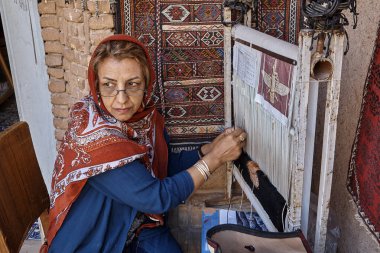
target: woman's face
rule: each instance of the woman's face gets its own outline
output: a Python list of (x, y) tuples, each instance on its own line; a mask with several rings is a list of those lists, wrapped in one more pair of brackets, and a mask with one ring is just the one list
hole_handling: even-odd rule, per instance
[(99, 90), (103, 104), (110, 114), (120, 121), (128, 121), (138, 110), (142, 103), (144, 95), (145, 83), (141, 66), (135, 59), (125, 58), (121, 60), (112, 57), (108, 57), (98, 65), (98, 78)]

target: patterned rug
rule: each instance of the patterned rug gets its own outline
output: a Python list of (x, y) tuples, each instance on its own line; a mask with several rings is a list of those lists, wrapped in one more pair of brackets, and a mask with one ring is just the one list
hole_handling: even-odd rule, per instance
[(348, 189), (354, 200), (358, 208), (359, 213), (380, 244), (380, 172), (379, 168), (380, 160), (380, 22), (379, 25), (374, 51), (366, 81), (360, 115), (351, 157), (347, 183)]
[(121, 0), (121, 32), (136, 37), (148, 46), (157, 73), (156, 88), (156, 99), (159, 106), (166, 119), (166, 125), (171, 138), (172, 150), (177, 151), (181, 149), (193, 149), (201, 143), (209, 140), (224, 128), (224, 119), (223, 70), (223, 25), (221, 24), (222, 0), (212, 2), (203, 0), (198, 1), (152, 0)]
[[(118, 0), (119, 7), (115, 15), (122, 20), (116, 22), (116, 31), (134, 36), (145, 43), (148, 48), (155, 66), (157, 78), (156, 82), (155, 99), (166, 120), (166, 126), (171, 137), (172, 151), (191, 150), (215, 137), (224, 127), (224, 38), (222, 21), (223, 5), (223, 0), (208, 1), (204, 0), (189, 0), (185, 1), (171, 0)], [(262, 31), (295, 44), (299, 27), (300, 0), (263, 0), (259, 5), (258, 28)]]
[(262, 0), (258, 2), (258, 7), (257, 24), (258, 30), (265, 33), (275, 37), (289, 42), (293, 44), (298, 44), (298, 35), (301, 25), (301, 0)]

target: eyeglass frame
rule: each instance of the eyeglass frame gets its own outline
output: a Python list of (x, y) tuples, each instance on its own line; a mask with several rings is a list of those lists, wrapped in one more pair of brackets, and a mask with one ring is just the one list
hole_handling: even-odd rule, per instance
[(143, 94), (130, 95), (127, 91), (133, 89), (131, 88), (127, 88), (118, 90), (117, 89), (112, 92), (115, 92), (116, 90), (116, 94), (114, 95), (105, 95), (101, 94), (100, 90), (99, 89), (98, 94), (102, 97), (115, 97), (120, 93), (118, 92), (124, 91), (124, 92), (128, 97), (133, 96), (131, 97), (138, 96), (143, 96), (145, 92), (146, 94), (146, 90), (145, 88), (137, 89), (136, 88), (136, 92), (139, 91), (143, 91)]

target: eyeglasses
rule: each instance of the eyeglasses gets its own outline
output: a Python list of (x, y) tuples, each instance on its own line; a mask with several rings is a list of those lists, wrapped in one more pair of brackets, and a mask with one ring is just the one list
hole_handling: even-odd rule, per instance
[(124, 91), (126, 95), (131, 96), (140, 96), (144, 95), (145, 91), (145, 89), (144, 88), (136, 87), (132, 87), (119, 90), (114, 86), (100, 86), (99, 91), (100, 95), (103, 97), (113, 97), (117, 96), (119, 92)]

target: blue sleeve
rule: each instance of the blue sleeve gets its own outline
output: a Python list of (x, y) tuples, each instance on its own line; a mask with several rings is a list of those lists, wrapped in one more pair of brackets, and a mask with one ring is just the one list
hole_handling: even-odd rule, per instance
[(154, 178), (139, 161), (134, 161), (134, 162), (113, 170), (108, 171), (99, 175), (93, 177), (88, 180), (88, 183), (93, 187), (99, 191), (115, 200), (130, 206), (142, 212), (149, 213), (163, 213), (176, 206), (187, 199), (194, 189), (194, 183), (189, 173), (185, 171), (172, 177), (168, 177), (162, 180)]
[[(182, 151), (179, 153), (174, 153), (169, 150), (168, 165), (168, 176), (172, 176), (189, 168), (196, 163), (199, 159), (198, 151), (197, 150), (187, 151)], [(168, 144), (170, 143), (170, 139), (168, 134), (165, 128), (164, 133), (165, 139)]]
[(196, 163), (199, 159), (198, 151), (197, 150), (194, 150), (190, 151), (182, 151), (179, 153), (175, 153), (169, 152), (168, 172), (168, 176), (172, 176), (185, 170), (186, 170)]

